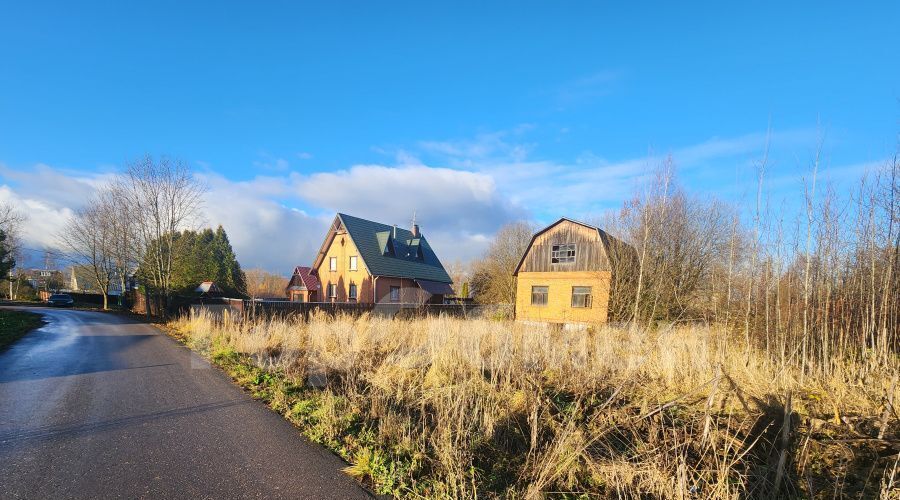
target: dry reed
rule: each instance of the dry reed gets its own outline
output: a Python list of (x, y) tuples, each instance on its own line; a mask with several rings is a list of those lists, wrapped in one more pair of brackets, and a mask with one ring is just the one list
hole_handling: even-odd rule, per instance
[(350, 462), (349, 472), (364, 479), (378, 492), (411, 497), (485, 497), (594, 496), (681, 498), (724, 498), (777, 496), (887, 495), (896, 482), (897, 414), (887, 401), (900, 401), (897, 360), (875, 359), (872, 354), (843, 358), (827, 376), (801, 376), (800, 367), (786, 366), (713, 327), (677, 326), (654, 331), (597, 326), (579, 332), (501, 321), (435, 318), (400, 321), (372, 316), (241, 321), (199, 313), (178, 319), (170, 325), (184, 336), (190, 346), (210, 356), (316, 440), (332, 448)]

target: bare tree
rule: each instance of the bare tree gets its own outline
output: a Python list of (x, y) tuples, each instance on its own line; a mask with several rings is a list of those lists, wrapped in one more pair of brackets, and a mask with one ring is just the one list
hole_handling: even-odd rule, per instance
[(108, 310), (108, 297), (111, 283), (114, 278), (116, 269), (114, 256), (115, 252), (114, 248), (116, 243), (114, 227), (112, 220), (116, 215), (98, 198), (94, 198), (83, 208), (78, 210), (69, 218), (63, 231), (60, 235), (61, 246), (66, 249), (74, 265), (86, 268), (97, 285), (103, 296), (103, 308)]
[[(26, 214), (9, 203), (0, 203), (0, 230), (5, 236), (3, 244), (7, 252), (12, 258), (15, 264), (23, 261), (23, 251), (21, 241), (21, 227), (27, 220)], [(14, 263), (13, 268), (9, 273), (9, 276), (2, 276), (9, 280), (8, 295), (9, 300), (13, 300), (16, 296), (13, 284), (15, 284), (16, 291), (18, 287), (18, 281), (13, 278), (13, 271), (16, 267)]]
[(168, 303), (172, 275), (173, 257), (171, 250), (176, 233), (194, 223), (199, 217), (205, 186), (193, 176), (190, 168), (185, 162), (162, 157), (156, 160), (149, 155), (128, 165), (121, 184), (121, 189), (128, 203), (127, 208), (131, 213), (130, 220), (134, 223), (135, 246), (142, 259), (141, 265), (146, 283)]
[(138, 229), (133, 213), (130, 209), (128, 194), (123, 183), (119, 180), (103, 188), (98, 194), (97, 201), (106, 217), (112, 233), (111, 257), (115, 268), (115, 274), (120, 291), (120, 306), (127, 290), (128, 280), (135, 272), (140, 258), (138, 242), (139, 238)]
[(482, 259), (476, 261), (473, 266), (472, 282), (476, 297), (481, 303), (514, 303), (516, 291), (516, 280), (513, 274), (515, 268), (524, 254), (535, 230), (531, 225), (523, 222), (517, 222), (503, 226), (498, 232), (488, 250)]
[(463, 297), (468, 292), (469, 284), (471, 280), (471, 263), (462, 261), (458, 259), (445, 266), (446, 270), (453, 283), (452, 286), (455, 294), (459, 297)]
[(263, 298), (284, 297), (289, 279), (285, 277), (258, 268), (246, 270), (245, 272), (247, 291), (251, 298)]

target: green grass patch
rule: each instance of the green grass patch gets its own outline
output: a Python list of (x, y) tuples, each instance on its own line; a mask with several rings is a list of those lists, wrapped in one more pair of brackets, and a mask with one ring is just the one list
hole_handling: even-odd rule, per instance
[(0, 350), (4, 349), (31, 331), (42, 326), (45, 323), (39, 314), (29, 312), (6, 310), (0, 310)]

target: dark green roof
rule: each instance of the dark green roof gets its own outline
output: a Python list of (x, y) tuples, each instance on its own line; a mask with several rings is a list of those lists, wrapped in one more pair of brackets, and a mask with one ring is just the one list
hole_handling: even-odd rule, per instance
[(396, 228), (396, 237), (391, 238), (395, 227), (339, 213), (338, 216), (357, 248), (370, 273), (375, 276), (388, 276), (451, 283), (451, 279), (423, 235), (415, 237), (406, 229)]

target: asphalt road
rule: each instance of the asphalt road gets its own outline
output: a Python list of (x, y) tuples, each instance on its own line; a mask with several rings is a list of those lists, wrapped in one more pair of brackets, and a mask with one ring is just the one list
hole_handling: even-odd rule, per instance
[(346, 465), (331, 453), (305, 440), (288, 422), (242, 392), (226, 375), (152, 327), (112, 314), (54, 309), (30, 309), (44, 314), (49, 323), (21, 339), (0, 355), (0, 498), (342, 498), (371, 498), (365, 490), (339, 470)]

